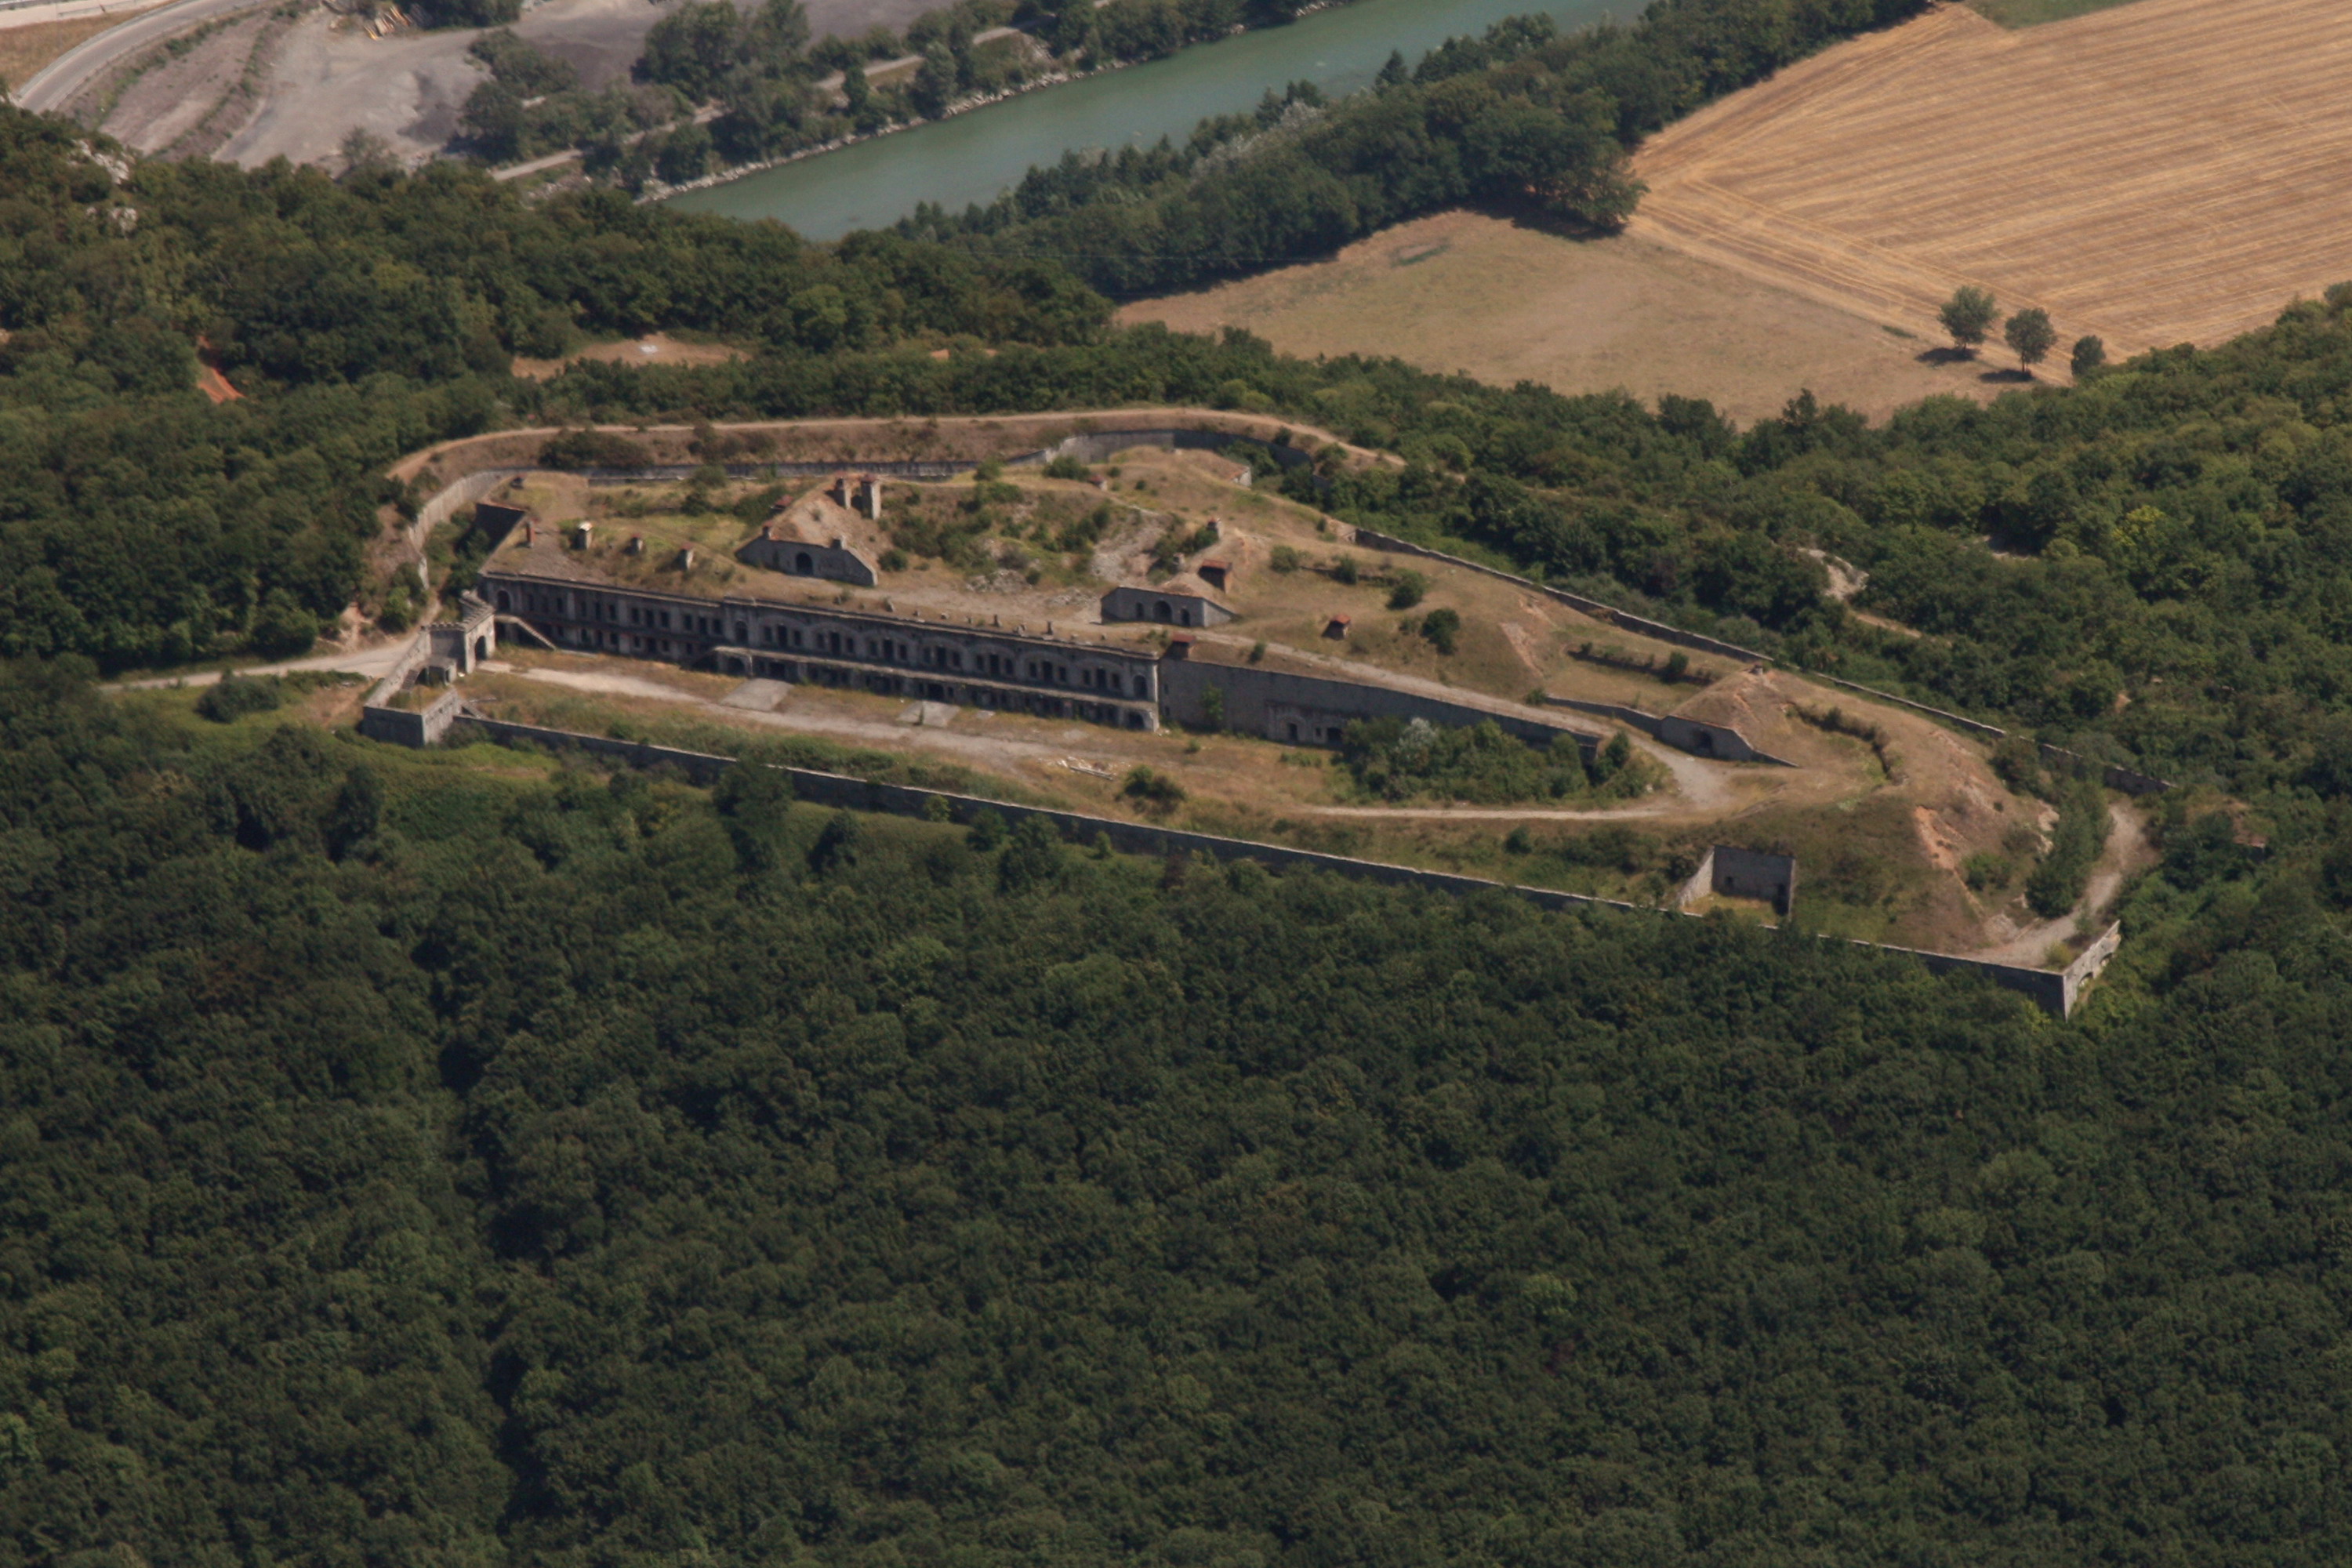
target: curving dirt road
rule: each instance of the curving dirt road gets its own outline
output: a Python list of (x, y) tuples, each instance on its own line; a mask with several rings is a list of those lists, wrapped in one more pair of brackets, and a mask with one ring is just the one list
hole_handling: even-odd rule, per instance
[(178, 0), (139, 15), (66, 52), (27, 80), (13, 96), (16, 106), (34, 112), (58, 112), (102, 72), (205, 21), (258, 8), (271, 0)]
[(1993, 962), (2040, 966), (2051, 950), (2109, 905), (2128, 877), (2154, 864), (2158, 857), (2148, 839), (2144, 820), (2138, 812), (2118, 803), (2110, 807), (2111, 829), (2107, 844), (2089, 880), (2084, 901), (2063, 916), (2031, 926), (1998, 946), (1969, 954)]

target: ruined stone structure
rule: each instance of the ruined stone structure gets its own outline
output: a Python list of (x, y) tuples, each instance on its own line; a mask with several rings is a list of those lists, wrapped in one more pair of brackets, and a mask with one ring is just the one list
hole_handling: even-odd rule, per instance
[(670, 660), (738, 675), (849, 688), (887, 695), (1093, 721), (1134, 730), (1157, 730), (1161, 707), (1160, 662), (1156, 651), (980, 623), (744, 597), (706, 598), (621, 585), (543, 577), (508, 567), (483, 572), (480, 585), (499, 610), (525, 619), (558, 647)]
[(881, 486), (877, 476), (870, 473), (839, 475), (827, 488), (827, 492), (835, 503), (847, 510), (860, 513), (871, 521), (878, 521), (881, 515)]

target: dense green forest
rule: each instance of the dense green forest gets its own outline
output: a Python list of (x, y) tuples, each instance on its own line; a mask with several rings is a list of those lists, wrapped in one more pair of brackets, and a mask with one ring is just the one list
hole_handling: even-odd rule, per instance
[[(582, 333), (691, 327), (811, 353), (959, 334), (1041, 343), (1096, 337), (1105, 304), (1055, 268), (992, 263), (882, 235), (820, 249), (773, 226), (742, 226), (637, 208), (615, 192), (528, 206), (479, 174), (443, 166), (414, 178), (370, 171), (338, 184), (314, 170), (134, 162), (119, 180), (71, 126), (0, 109), (0, 655), (81, 652), (113, 667), (178, 662), (236, 649), (296, 651), (360, 592), (362, 552), (381, 531), (379, 507), (406, 501), (381, 478), (393, 458), (435, 440), (490, 428), (512, 416), (522, 392), (507, 374), (515, 353), (562, 353)], [(194, 389), (199, 343), (246, 396), (215, 407)]]
[[(1494, 388), (1383, 361), (1287, 361), (1255, 341), (1118, 330), (1063, 240), (1121, 209), (1162, 226), (1199, 276), (1245, 261), (1178, 222), (1246, 166), (1324, 177), (1372, 120), (1480, 138), (1580, 123), (1595, 170), (1648, 125), (1879, 14), (1811, 0), (1663, 0), (1633, 27), (1560, 41), (1524, 28), (1455, 46), (1354, 106), (1293, 98), (1159, 163), (1056, 170), (996, 213), (829, 246), (587, 194), (530, 205), (480, 175), (107, 163), (70, 129), (0, 110), (0, 1564), (227, 1565), (1149, 1564), (1701, 1568), (2336, 1564), (2352, 1554), (2352, 1095), (2340, 1043), (2352, 1029), (2352, 289), (2216, 351), (2173, 350), (1987, 406), (1932, 401), (1876, 427), (1806, 396), (1744, 432), (1703, 404)], [(1402, 454), (1401, 468), (1353, 469), (1328, 451), (1265, 480), (1341, 517), (1454, 547), (1837, 672), (1996, 715), (2087, 752), (2240, 791), (2269, 826), (2267, 855), (2180, 790), (2154, 807), (2164, 862), (2125, 897), (2125, 954), (2073, 1023), (1886, 957), (1727, 921), (1578, 916), (1188, 862), (1138, 863), (1018, 831), (861, 819), (796, 805), (751, 769), (708, 789), (505, 752), (400, 753), (318, 729), (271, 683), (106, 696), (102, 671), (302, 646), (369, 584), (362, 552), (415, 497), (383, 479), (389, 459), (435, 439), (520, 423), (1014, 411), (1125, 404), (1258, 410)], [(1622, 765), (1365, 729), (1347, 756), (1369, 793), (1610, 791)], [(748, 357), (698, 370), (588, 363), (533, 384), (509, 361), (657, 328), (723, 335)], [(1420, 196), (1360, 169), (1349, 224), (1456, 196), (1444, 141)], [(2053, 780), (2066, 819), (2045, 903), (2095, 851), (2096, 803)], [(1887, 632), (1825, 596), (1815, 549), (1853, 562)], [(1562, 858), (1630, 854), (1623, 829), (1562, 841)], [(194, 390), (200, 353), (243, 395), (215, 406)]]
[(2188, 833), (2127, 911), (2142, 939), (2084, 1022), (2054, 1026), (2018, 1000), (1851, 950), (1726, 922), (1560, 915), (1240, 869), (1104, 858), (1045, 839), (829, 815), (740, 773), (709, 794), (659, 778), (384, 751), (263, 713), (211, 725), (173, 695), (107, 699), (57, 660), (0, 669), (0, 1561), (30, 1564), (970, 1563), (1260, 1564), (2336, 1563), (2352, 1549), (2342, 1462), (2352, 1441), (2352, 1213), (2344, 1199), (2352, 964), (2335, 883), (2305, 855), (2261, 866)]

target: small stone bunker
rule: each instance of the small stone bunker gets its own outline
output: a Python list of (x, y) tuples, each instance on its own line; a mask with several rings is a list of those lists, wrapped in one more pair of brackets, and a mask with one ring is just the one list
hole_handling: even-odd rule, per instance
[(1797, 888), (1797, 862), (1794, 857), (1738, 847), (1718, 845), (1712, 847), (1685, 889), (1680, 901), (1685, 905), (1709, 895), (1769, 902), (1783, 917), (1792, 909)]
[(1124, 585), (1111, 589), (1100, 601), (1099, 611), (1103, 623), (1144, 622), (1189, 627), (1205, 627), (1224, 624), (1237, 617), (1207, 584), (1187, 574), (1155, 586)]
[[(868, 476), (855, 481), (842, 479), (778, 508), (753, 538), (736, 550), (736, 558), (746, 564), (782, 574), (870, 587), (877, 584), (879, 551), (866, 535), (873, 531), (872, 513), (878, 511), (879, 484)], [(836, 496), (866, 503), (864, 515)]]

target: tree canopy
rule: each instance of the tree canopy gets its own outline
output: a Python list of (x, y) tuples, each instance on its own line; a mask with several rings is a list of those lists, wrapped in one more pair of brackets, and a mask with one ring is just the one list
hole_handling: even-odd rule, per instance
[(2016, 998), (1848, 948), (1714, 921), (1544, 915), (1502, 896), (1461, 902), (1313, 877), (1094, 858), (1051, 839), (825, 814), (762, 788), (386, 752), (262, 714), (193, 728), (175, 695), (102, 700), (59, 663), (0, 669), (0, 1095), (7, 1162), (0, 1258), (0, 1550), (10, 1561), (584, 1563), (1721, 1563), (1960, 1560), (2326, 1564), (2347, 1553), (2342, 1036), (2352, 1005), (2340, 896), (2307, 858), (2262, 867), (2184, 830), (2130, 913), (2171, 955), (2125, 967), (2084, 1022), (2055, 1027)]

